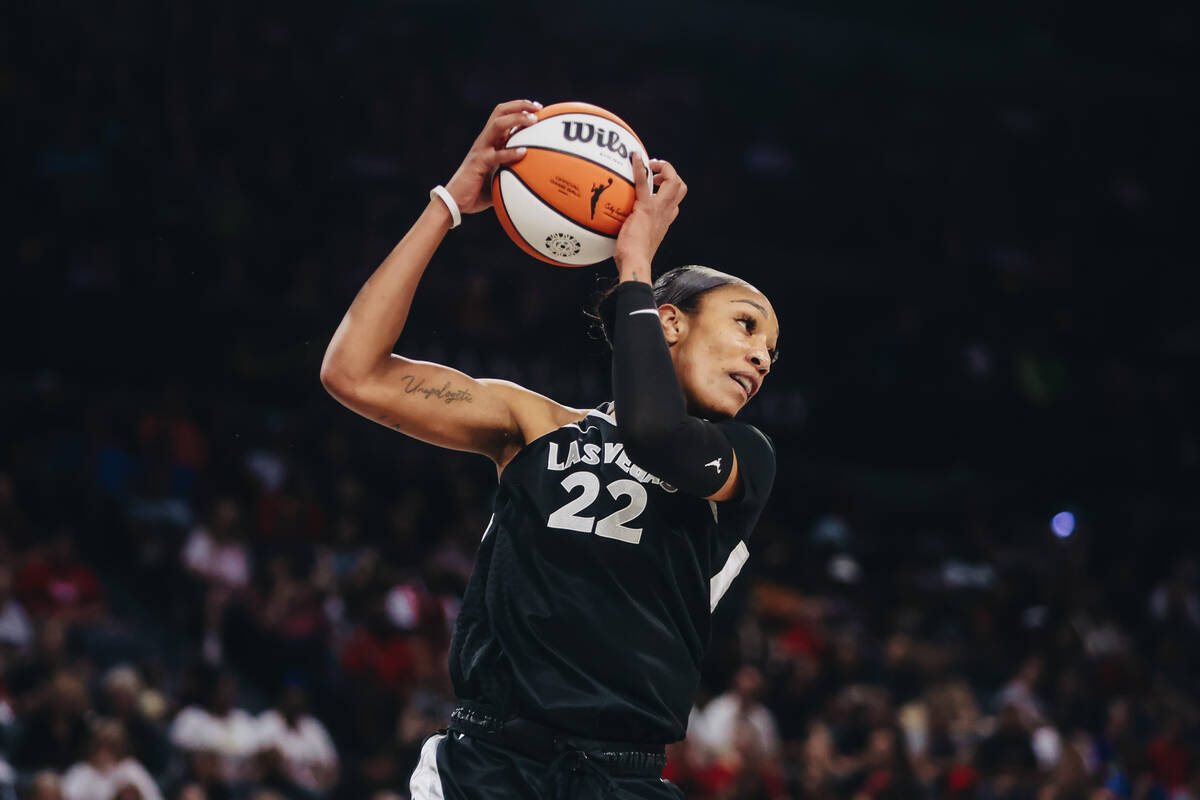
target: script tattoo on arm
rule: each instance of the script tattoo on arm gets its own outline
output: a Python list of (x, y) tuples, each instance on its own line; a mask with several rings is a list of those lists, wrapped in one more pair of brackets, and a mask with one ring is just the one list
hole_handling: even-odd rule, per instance
[(469, 388), (453, 388), (450, 382), (445, 382), (441, 387), (425, 386), (425, 379), (412, 375), (404, 375), (401, 379), (404, 383), (404, 393), (409, 394), (420, 394), (425, 400), (436, 399), (448, 405), (457, 402), (471, 403), (475, 400)]

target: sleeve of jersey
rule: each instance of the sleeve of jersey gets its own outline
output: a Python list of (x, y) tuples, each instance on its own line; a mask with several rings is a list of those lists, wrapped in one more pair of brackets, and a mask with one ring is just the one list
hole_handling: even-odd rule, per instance
[(706, 498), (718, 491), (728, 479), (734, 447), (717, 425), (688, 414), (683, 396), (663, 333), (650, 286), (640, 282), (623, 282), (616, 289), (616, 317), (614, 321), (613, 386), (616, 409), (626, 451), (633, 461), (661, 479), (690, 494)]

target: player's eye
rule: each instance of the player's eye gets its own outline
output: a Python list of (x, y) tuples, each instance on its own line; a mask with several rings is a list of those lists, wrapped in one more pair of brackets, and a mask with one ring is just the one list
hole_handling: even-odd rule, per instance
[(752, 317), (747, 316), (737, 317), (737, 322), (743, 326), (748, 333), (753, 333), (756, 327), (756, 320)]

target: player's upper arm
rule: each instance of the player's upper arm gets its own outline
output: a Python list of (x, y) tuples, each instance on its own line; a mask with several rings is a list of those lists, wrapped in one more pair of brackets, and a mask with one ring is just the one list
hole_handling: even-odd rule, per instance
[(338, 401), (362, 416), (418, 439), (441, 447), (486, 455), (502, 466), (527, 442), (545, 431), (528, 436), (543, 417), (551, 420), (559, 406), (549, 399), (509, 382), (475, 379), (453, 368), (394, 355), (370, 375), (350, 381), (323, 370), (321, 383)]

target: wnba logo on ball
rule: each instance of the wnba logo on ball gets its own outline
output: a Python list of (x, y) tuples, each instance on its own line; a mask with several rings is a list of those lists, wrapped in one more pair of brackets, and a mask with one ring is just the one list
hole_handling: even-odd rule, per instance
[(577, 141), (581, 143), (588, 143), (594, 140), (597, 145), (617, 154), (622, 158), (630, 158), (631, 152), (620, 140), (620, 135), (615, 131), (607, 131), (590, 123), (575, 121), (563, 121), (563, 136), (566, 141)]

